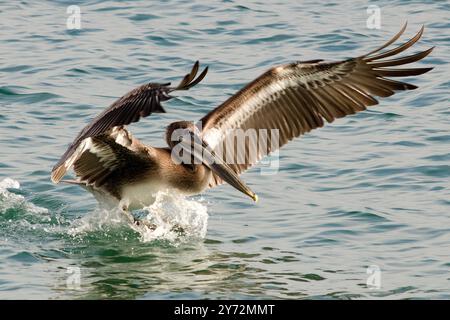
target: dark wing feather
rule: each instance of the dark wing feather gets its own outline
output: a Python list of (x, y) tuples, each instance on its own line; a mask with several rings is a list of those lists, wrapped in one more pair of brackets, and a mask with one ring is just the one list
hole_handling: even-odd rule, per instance
[(196, 78), (199, 67), (198, 60), (194, 65), (191, 72), (185, 76), (178, 86), (172, 88), (169, 83), (164, 84), (152, 83), (145, 84), (131, 91), (119, 99), (90, 122), (78, 135), (58, 162), (53, 168), (51, 177), (53, 182), (58, 183), (75, 160), (71, 158), (86, 138), (100, 135), (115, 127), (126, 125), (138, 121), (142, 117), (146, 117), (153, 113), (164, 113), (165, 111), (160, 102), (166, 101), (172, 98), (169, 93), (178, 90), (187, 90), (201, 81), (206, 75), (208, 68), (206, 67), (202, 73)]
[[(415, 85), (386, 78), (421, 75), (433, 68), (407, 68), (397, 69), (392, 67), (408, 64), (422, 59), (432, 52), (433, 48), (406, 57), (392, 57), (407, 49), (419, 40), (423, 32), (423, 27), (413, 38), (402, 45), (387, 51), (382, 51), (397, 40), (405, 30), (406, 24), (400, 32), (384, 45), (366, 55), (337, 62), (324, 62), (320, 61), (298, 62), (273, 68), (266, 72), (201, 119), (203, 139), (218, 153), (222, 154), (224, 158), (228, 151), (235, 151), (226, 161), (236, 173), (241, 173), (270, 152), (296, 137), (336, 119), (365, 110), (367, 106), (379, 104), (375, 97), (388, 97), (398, 90), (409, 90), (417, 88)], [(245, 141), (245, 148), (237, 148), (234, 136), (236, 129), (256, 129), (256, 135), (248, 137)], [(269, 135), (266, 148), (260, 148), (257, 143), (260, 136), (259, 129), (278, 129), (279, 137)], [(210, 186), (222, 183), (220, 178), (214, 175), (210, 182)], [(278, 138), (278, 146), (272, 147), (271, 142)]]

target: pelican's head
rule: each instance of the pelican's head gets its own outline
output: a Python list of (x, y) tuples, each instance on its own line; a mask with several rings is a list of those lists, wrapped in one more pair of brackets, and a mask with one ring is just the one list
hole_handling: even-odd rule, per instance
[(192, 133), (199, 134), (199, 130), (198, 129), (193, 122), (189, 121), (179, 121), (170, 124), (166, 130), (166, 142), (171, 149), (181, 141), (183, 137), (190, 137)]
[[(179, 121), (171, 124), (167, 127), (166, 134), (166, 139), (167, 143), (174, 153), (171, 155), (175, 155), (175, 159), (185, 164), (201, 164), (206, 166), (222, 179), (229, 184), (253, 199), (256, 202), (258, 198), (256, 194), (239, 178), (237, 173), (219, 156), (211, 149), (207, 142), (203, 140), (199, 129), (193, 122), (187, 121)], [(186, 151), (187, 155), (184, 159), (178, 158), (180, 151), (183, 151), (183, 158)]]

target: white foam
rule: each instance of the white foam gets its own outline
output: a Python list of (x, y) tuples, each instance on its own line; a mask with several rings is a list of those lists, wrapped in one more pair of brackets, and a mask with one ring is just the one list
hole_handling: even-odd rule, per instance
[(25, 210), (26, 212), (36, 214), (47, 214), (49, 213), (48, 209), (36, 206), (32, 203), (27, 201), (23, 196), (9, 191), (8, 189), (20, 189), (20, 183), (14, 179), (8, 178), (4, 178), (0, 183), (0, 214), (4, 213), (7, 210), (13, 208)]
[(20, 183), (17, 181), (10, 178), (4, 178), (0, 183), (0, 191), (7, 189), (5, 188), (10, 188), (19, 189), (20, 187)]

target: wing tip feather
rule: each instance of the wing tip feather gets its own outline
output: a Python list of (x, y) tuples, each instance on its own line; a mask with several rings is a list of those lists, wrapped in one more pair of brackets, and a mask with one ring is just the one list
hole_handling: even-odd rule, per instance
[(185, 75), (183, 79), (180, 82), (178, 86), (173, 89), (178, 90), (187, 90), (199, 83), (201, 81), (202, 81), (208, 71), (208, 66), (206, 66), (204, 70), (197, 76), (200, 64), (198, 59), (194, 64), (194, 65), (190, 73)]
[(52, 170), (51, 177), (51, 181), (56, 184), (58, 184), (61, 180), (67, 171), (64, 165), (64, 164)]

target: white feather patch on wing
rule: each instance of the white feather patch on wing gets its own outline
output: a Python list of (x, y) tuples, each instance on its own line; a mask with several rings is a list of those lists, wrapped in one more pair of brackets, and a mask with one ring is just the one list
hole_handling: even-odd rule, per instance
[(111, 131), (110, 136), (114, 139), (116, 143), (128, 148), (130, 147), (133, 141), (133, 138), (130, 132), (124, 127), (113, 127)]
[[(221, 121), (214, 127), (205, 132), (203, 138), (213, 150), (218, 144), (223, 141), (225, 136), (232, 134), (233, 129), (240, 128), (241, 124), (246, 122), (248, 118), (259, 111), (259, 109), (263, 107), (283, 94), (286, 88), (295, 87), (300, 85), (300, 83), (290, 77), (286, 77), (277, 79), (267, 86), (262, 88), (244, 102), (240, 108)], [(283, 69), (277, 70), (277, 72), (281, 74), (287, 73)]]
[(54, 183), (58, 183), (61, 179), (66, 173), (72, 167), (75, 162), (84, 152), (92, 147), (92, 139), (90, 138), (85, 138), (79, 145), (74, 153), (65, 161), (63, 165), (53, 172), (52, 173), (51, 178)]
[(94, 141), (93, 141), (90, 146), (91, 147), (87, 149), (90, 153), (94, 154), (98, 157), (100, 162), (101, 162), (103, 167), (107, 168), (111, 171), (112, 171), (117, 168), (117, 159), (116, 155), (114, 151), (109, 145), (103, 144), (99, 144)]

